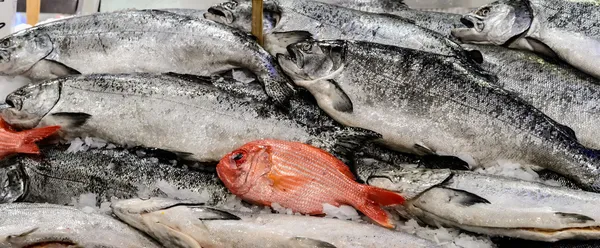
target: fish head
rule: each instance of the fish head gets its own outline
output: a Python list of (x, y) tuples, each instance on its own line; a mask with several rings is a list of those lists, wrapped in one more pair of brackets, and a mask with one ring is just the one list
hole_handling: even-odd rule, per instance
[(27, 193), (28, 185), (28, 178), (23, 165), (16, 158), (18, 157), (11, 157), (1, 161), (0, 168), (0, 182), (2, 187), (0, 190), (0, 204), (11, 203), (18, 201), (21, 198)]
[(217, 165), (217, 172), (219, 177), (226, 187), (234, 194), (240, 196), (248, 192), (259, 180), (265, 176), (271, 166), (271, 147), (267, 145), (258, 144), (255, 142), (251, 142), (243, 146), (224, 156)]
[(32, 68), (35, 64), (49, 55), (53, 50), (53, 44), (49, 37), (45, 34), (41, 34), (38, 32), (32, 32), (28, 29), (26, 29), (1, 39), (0, 40), (0, 75), (11, 76), (23, 74)]
[(533, 21), (533, 13), (528, 0), (500, 0), (484, 6), (462, 17), (461, 22), (468, 28), (460, 28), (452, 30), (452, 35), (464, 43), (501, 45), (508, 44), (525, 34), (529, 29)]
[[(250, 33), (252, 28), (251, 26), (252, 20), (252, 1), (248, 0), (230, 0), (230, 1), (218, 4), (212, 7), (210, 7), (204, 15), (205, 18)], [(264, 1), (263, 10), (263, 27), (265, 32), (268, 32), (278, 24), (281, 16), (281, 11), (276, 2), (272, 1)]]
[(332, 77), (343, 68), (345, 61), (345, 57), (347, 45), (346, 41), (338, 40), (329, 40), (325, 41), (304, 41), (293, 44), (287, 47), (289, 55), (277, 54), (278, 61), (285, 73), (297, 82), (302, 81), (313, 81), (330, 78)]
[(54, 107), (60, 98), (61, 87), (62, 85), (58, 80), (52, 80), (39, 84), (31, 84), (23, 87), (8, 95), (5, 101), (11, 107), (2, 110), (1, 115), (3, 119), (13, 126), (22, 129), (30, 129), (36, 127), (44, 116), (46, 116)]

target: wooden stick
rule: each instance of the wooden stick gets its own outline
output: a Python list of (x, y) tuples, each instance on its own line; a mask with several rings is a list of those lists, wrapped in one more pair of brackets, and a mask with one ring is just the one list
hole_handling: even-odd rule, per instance
[(32, 26), (38, 23), (39, 19), (40, 13), (41, 0), (27, 0), (26, 3), (26, 13), (27, 23)]
[(263, 0), (252, 0), (252, 34), (258, 39), (258, 43), (262, 46), (264, 45), (263, 28)]

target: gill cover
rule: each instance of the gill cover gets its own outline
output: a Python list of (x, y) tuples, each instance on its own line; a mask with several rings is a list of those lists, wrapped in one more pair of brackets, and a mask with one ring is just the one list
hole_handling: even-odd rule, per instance
[(513, 8), (514, 14), (515, 19), (511, 30), (512, 38), (511, 38), (505, 42), (504, 46), (507, 46), (516, 40), (520, 38), (526, 34), (529, 30), (532, 24), (534, 17), (534, 13), (529, 0), (499, 0), (498, 3), (508, 5)]

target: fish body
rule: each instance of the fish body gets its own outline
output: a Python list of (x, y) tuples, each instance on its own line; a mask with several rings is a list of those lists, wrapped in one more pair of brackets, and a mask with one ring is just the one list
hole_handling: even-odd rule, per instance
[[(600, 224), (599, 195), (595, 193), (498, 176), (465, 171), (433, 170), (410, 170), (404, 171), (396, 169), (371, 173), (367, 182), (371, 185), (402, 193), (406, 191), (419, 193), (407, 195), (406, 212), (421, 221), (433, 225), (440, 224), (482, 234), (551, 242), (568, 239), (600, 239), (598, 228)], [(429, 189), (422, 186), (429, 185)]]
[(0, 73), (4, 75), (24, 75), (37, 80), (49, 79), (74, 74), (147, 72), (152, 73), (165, 73), (169, 72), (207, 76), (237, 68), (243, 68), (253, 72), (261, 83), (280, 85), (273, 87), (278, 92), (269, 92), (270, 96), (279, 100), (285, 98), (292, 90), (289, 81), (281, 71), (276, 62), (250, 35), (220, 24), (206, 20), (159, 10), (129, 10), (123, 11), (93, 14), (58, 20), (30, 28), (13, 34), (0, 40), (0, 50), (4, 57), (0, 64)]
[(517, 94), (522, 98), (561, 124), (565, 125), (574, 130), (575, 135), (580, 143), (588, 147), (600, 149), (600, 131), (598, 123), (600, 123), (600, 80), (583, 73), (572, 67), (561, 63), (550, 62), (532, 53), (488, 45), (465, 45), (469, 49), (476, 49), (482, 52), (485, 62), (481, 64), (482, 67), (498, 76), (498, 84), (502, 87)]
[(377, 13), (392, 13), (403, 10), (408, 9), (408, 6), (401, 0), (317, 0), (320, 2), (358, 10), (363, 11)]
[(321, 108), (339, 122), (349, 126), (365, 128), (382, 134), (384, 143), (397, 150), (421, 154), (471, 155), (479, 165), (490, 165), (499, 159), (541, 166), (568, 177), (589, 190), (598, 190), (600, 185), (600, 161), (595, 152), (579, 144), (571, 132), (516, 95), (498, 86), (495, 81), (490, 81), (476, 71), (462, 66), (450, 57), (409, 49), (364, 42), (335, 40), (325, 41), (302, 42), (289, 47), (291, 56), (280, 55), (279, 61), (285, 71), (292, 77), (296, 84), (309, 90), (315, 97)]
[[(3, 110), (2, 115), (11, 124), (30, 127), (63, 124), (61, 134), (66, 140), (78, 137), (96, 137), (119, 145), (151, 147), (175, 152), (190, 160), (202, 162), (218, 162), (225, 154), (247, 142), (265, 138), (273, 138), (305, 142), (313, 142), (323, 147), (332, 147), (345, 136), (355, 140), (363, 133), (373, 139), (379, 136), (372, 133), (335, 127), (328, 129), (312, 114), (317, 114), (300, 105), (294, 105), (294, 110), (290, 112), (278, 108), (266, 95), (259, 84), (239, 85), (238, 92), (226, 89), (239, 84), (222, 78), (209, 78), (168, 74), (102, 74), (65, 77), (27, 86), (10, 95), (7, 99), (15, 107)], [(223, 89), (214, 84), (222, 84)], [(249, 91), (249, 96), (243, 93)]]
[(247, 201), (262, 205), (271, 206), (274, 202), (299, 213), (312, 215), (323, 214), (323, 203), (335, 206), (346, 205), (352, 205), (381, 225), (388, 227), (394, 227), (387, 213), (380, 207), (402, 204), (404, 200), (400, 195), (357, 183), (350, 169), (341, 161), (323, 150), (301, 143), (276, 140), (261, 140), (248, 143), (225, 156), (217, 166), (218, 175), (231, 192)]
[(600, 27), (600, 6), (595, 2), (559, 0), (501, 0), (486, 5), (464, 16), (461, 21), (468, 27), (453, 30), (451, 34), (466, 43), (503, 45), (508, 47), (536, 52), (548, 56), (557, 57), (586, 73), (600, 79)]
[[(315, 1), (275, 0), (265, 1), (265, 20), (270, 20), (270, 24), (264, 26), (266, 33), (288, 32), (298, 30), (305, 30), (312, 34), (314, 39), (339, 39), (367, 41), (416, 49), (446, 55), (458, 56), (462, 58), (473, 59), (472, 54), (468, 54), (458, 44), (431, 30), (416, 25), (410, 20), (397, 16), (366, 12)], [(250, 32), (251, 14), (251, 0), (225, 2), (210, 8), (204, 16), (208, 19)], [(272, 54), (285, 53), (285, 51), (270, 52)]]
[(47, 204), (13, 203), (15, 204), (0, 204), (0, 210), (3, 214), (0, 224), (0, 246), (8, 248), (37, 247), (93, 247), (120, 248), (124, 247), (137, 248), (157, 248), (162, 247), (152, 240), (128, 225), (106, 215), (95, 213), (87, 213), (72, 207)]
[(18, 132), (14, 131), (4, 119), (0, 118), (0, 159), (16, 153), (33, 154), (39, 154), (39, 149), (35, 142), (43, 139), (57, 132), (60, 128), (60, 126), (51, 126), (22, 131)]
[[(0, 199), (0, 203), (10, 203), (15, 201), (45, 203), (64, 205), (71, 204), (73, 200), (84, 194), (95, 194), (98, 205), (104, 202), (110, 202), (112, 198), (126, 199), (138, 197), (163, 196), (176, 197), (185, 200), (191, 199), (202, 200), (211, 205), (216, 205), (223, 202), (229, 195), (215, 173), (192, 171), (163, 162), (156, 158), (138, 156), (123, 149), (94, 149), (84, 152), (78, 152), (74, 153), (67, 151), (65, 147), (44, 147), (40, 157), (18, 156), (3, 160), (0, 168), (1, 174), (0, 178), (6, 181)], [(186, 191), (185, 194), (178, 195), (168, 190), (175, 190)]]
[(113, 205), (113, 212), (125, 222), (154, 237), (167, 247), (223, 247), (240, 248), (263, 247), (302, 247), (337, 248), (405, 247), (409, 248), (440, 247), (434, 243), (405, 233), (390, 230), (374, 225), (334, 219), (305, 216), (276, 214), (243, 213), (189, 204), (180, 204), (175, 201), (157, 198), (146, 200), (135, 199), (120, 201)]

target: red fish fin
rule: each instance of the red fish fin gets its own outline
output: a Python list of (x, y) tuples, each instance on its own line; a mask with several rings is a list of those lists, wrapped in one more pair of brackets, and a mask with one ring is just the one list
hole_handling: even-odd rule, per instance
[(34, 154), (40, 154), (40, 151), (38, 147), (35, 143), (27, 143), (22, 145), (15, 150), (15, 153)]
[(356, 179), (354, 175), (351, 171), (349, 167), (342, 162), (340, 160), (339, 166), (335, 166), (337, 167), (335, 168), (349, 178), (353, 179), (351, 180), (356, 180)]
[(53, 134), (58, 131), (61, 127), (59, 126), (46, 126), (48, 127), (37, 128), (21, 132), (24, 136), (23, 143), (32, 143), (43, 139)]
[(394, 205), (403, 204), (405, 200), (402, 196), (393, 192), (378, 188), (370, 186), (365, 185), (366, 197), (363, 203), (359, 204), (356, 208), (377, 223), (385, 227), (393, 228), (394, 226), (388, 214), (381, 206), (389, 206)]
[(266, 175), (273, 182), (272, 187), (276, 189), (281, 191), (288, 192), (293, 191), (300, 188), (309, 181), (308, 179), (301, 177), (286, 175), (281, 175), (275, 172), (272, 171)]
[(14, 132), (16, 131), (4, 120), (4, 119), (0, 117), (0, 129), (9, 131)]

